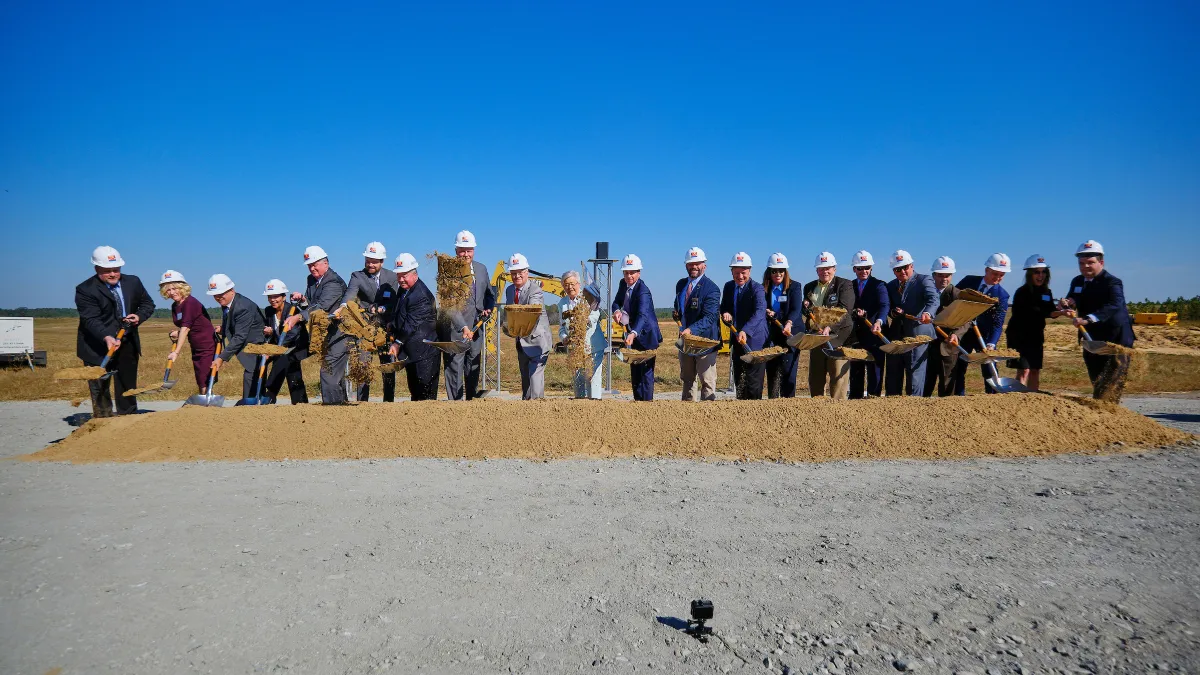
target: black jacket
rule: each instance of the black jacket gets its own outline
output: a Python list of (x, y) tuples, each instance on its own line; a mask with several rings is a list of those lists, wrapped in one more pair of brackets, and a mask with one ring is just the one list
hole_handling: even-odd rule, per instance
[(1055, 301), (1049, 288), (1040, 288), (1025, 284), (1018, 288), (1013, 295), (1009, 320), (1005, 334), (1009, 347), (1025, 346), (1034, 347), (1044, 344), (1045, 321), (1055, 310)]
[(1078, 317), (1096, 316), (1098, 322), (1084, 326), (1093, 340), (1113, 342), (1131, 348), (1135, 338), (1127, 305), (1124, 297), (1122, 281), (1104, 270), (1091, 281), (1086, 283), (1082, 275), (1077, 276), (1072, 280), (1070, 290), (1067, 297), (1075, 301)]
[(398, 290), (399, 295), (392, 316), (392, 338), (403, 343), (400, 352), (400, 357), (411, 362), (416, 362), (431, 358), (437, 358), (439, 354), (437, 348), (423, 342), (424, 338), (436, 342), (436, 321), (437, 313), (435, 297), (419, 278), (414, 286), (406, 291), (402, 289)]
[[(285, 334), (282, 345), (294, 348), (290, 356), (296, 361), (302, 360), (308, 356), (310, 344), (308, 331), (305, 323), (302, 321), (297, 323), (293, 329)], [(269, 305), (264, 308), (265, 325), (274, 329), (275, 309)], [(285, 302), (281, 312), (280, 325), (287, 319), (294, 305), (290, 302)], [(267, 342), (278, 343), (278, 333), (273, 333), (272, 339)]]
[[(854, 330), (855, 288), (851, 281), (842, 277), (834, 276), (831, 280), (825, 297), (824, 306), (829, 308), (840, 307), (847, 310), (846, 315), (835, 325), (831, 327), (829, 345), (835, 349), (843, 346)], [(803, 291), (803, 299), (807, 300), (817, 287), (818, 281), (814, 280), (805, 284)]]
[(262, 344), (266, 339), (263, 331), (264, 325), (263, 316), (258, 306), (248, 298), (236, 292), (227, 312), (223, 311), (223, 316), (228, 320), (223, 320), (219, 331), (225, 342), (224, 348), (218, 357), (227, 362), (235, 355), (246, 370), (253, 371), (257, 366), (258, 355), (244, 353), (243, 350), (247, 344)]
[[(106, 336), (115, 338), (121, 327), (122, 314), (116, 300), (105, 283), (94, 275), (76, 287), (75, 302), (79, 315), (77, 335), (77, 356), (87, 365), (98, 365), (107, 353)], [(136, 313), (139, 318), (139, 325), (150, 319), (154, 309), (154, 303), (137, 276), (121, 274), (120, 283), (126, 313)], [(123, 338), (121, 350), (131, 346), (140, 356), (140, 339), (137, 327), (130, 327)]]
[[(786, 325), (788, 321), (792, 322), (792, 331), (793, 335), (805, 332), (805, 324), (803, 308), (804, 293), (802, 284), (792, 279), (789, 287), (784, 290), (779, 309), (774, 318), (782, 325)], [(775, 346), (787, 346), (787, 337), (783, 335), (782, 329), (768, 318), (768, 344)], [(767, 310), (772, 309), (772, 298), (771, 287), (764, 285), (764, 296)]]

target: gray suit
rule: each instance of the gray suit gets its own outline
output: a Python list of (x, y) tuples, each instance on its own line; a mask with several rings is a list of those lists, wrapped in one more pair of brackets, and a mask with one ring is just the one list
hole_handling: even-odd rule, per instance
[[(347, 399), (345, 379), (348, 361), (348, 347), (345, 334), (341, 332), (337, 325), (332, 324), (328, 339), (328, 347), (325, 360), (320, 372), (320, 383), (322, 402), (326, 404), (336, 404), (345, 403)], [(346, 285), (339, 275), (330, 268), (319, 281), (309, 274), (307, 279), (305, 297), (301, 305), (300, 313), (308, 322), (312, 310), (321, 309), (331, 313), (339, 307), (346, 290)], [(312, 349), (320, 348), (314, 345)]]
[(224, 363), (235, 357), (239, 360), (244, 370), (243, 379), (243, 399), (251, 397), (255, 392), (255, 387), (258, 377), (258, 362), (261, 357), (246, 353), (242, 350), (248, 344), (260, 344), (266, 341), (263, 330), (265, 325), (261, 311), (257, 304), (239, 293), (236, 293), (229, 306), (222, 308), (222, 322), (220, 333), (225, 341), (225, 347), (218, 356)]
[[(486, 267), (481, 263), (473, 261), (471, 267), (473, 275), (473, 289), (462, 311), (444, 311), (438, 322), (438, 339), (442, 341), (461, 340), (463, 327), (471, 328), (484, 312), (495, 308), (495, 292), (490, 284)], [(455, 355), (444, 354), (444, 375), (448, 400), (471, 400), (478, 392), (481, 356), (486, 331), (476, 329), (469, 351)]]
[[(547, 315), (543, 309), (534, 331), (528, 336), (516, 339), (518, 362), (521, 373), (522, 387), (522, 398), (526, 400), (544, 398), (544, 369), (552, 343), (551, 331)], [(536, 281), (529, 280), (519, 293), (515, 285), (510, 285), (506, 290), (506, 304), (544, 305), (542, 288)]]
[[(909, 396), (922, 396), (924, 390), (928, 357), (928, 346), (924, 345), (904, 354), (886, 356), (885, 381), (885, 393), (889, 396), (899, 396), (902, 390)], [(940, 298), (930, 275), (914, 274), (901, 290), (898, 280), (894, 279), (886, 284), (892, 309), (901, 308), (907, 316), (918, 317), (923, 313), (936, 314)], [(933, 337), (936, 331), (932, 324), (923, 324), (891, 314), (889, 325), (884, 331), (890, 340), (923, 335)]]
[[(388, 313), (395, 302), (397, 295), (395, 274), (382, 269), (373, 277), (369, 276), (364, 269), (352, 273), (350, 282), (342, 301), (343, 305), (354, 299), (364, 310), (373, 305), (384, 308), (384, 326), (388, 323)], [(395, 372), (381, 374), (383, 385), (383, 401), (388, 402), (394, 401), (395, 381)], [(356, 397), (358, 401), (368, 401), (370, 394), (370, 381), (357, 386)], [(371, 353), (363, 351), (360, 355), (361, 360), (370, 363)]]

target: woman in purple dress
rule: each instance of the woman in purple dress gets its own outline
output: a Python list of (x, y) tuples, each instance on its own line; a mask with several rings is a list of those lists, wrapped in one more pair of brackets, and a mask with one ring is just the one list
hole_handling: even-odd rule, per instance
[(202, 392), (206, 390), (209, 371), (215, 357), (216, 343), (214, 326), (208, 317), (202, 303), (191, 295), (191, 288), (180, 272), (169, 270), (160, 278), (160, 293), (163, 297), (172, 301), (171, 311), (172, 321), (179, 328), (169, 334), (175, 345), (168, 357), (173, 363), (179, 355), (182, 343), (186, 338), (190, 347), (192, 361), (198, 389)]

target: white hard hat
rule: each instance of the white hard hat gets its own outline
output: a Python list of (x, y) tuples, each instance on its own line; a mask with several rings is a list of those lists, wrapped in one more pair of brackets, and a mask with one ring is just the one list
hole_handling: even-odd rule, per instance
[(640, 258), (636, 255), (631, 253), (624, 256), (621, 271), (642, 271), (642, 264)]
[(730, 267), (752, 267), (752, 261), (750, 255), (744, 252), (738, 252), (731, 258)]
[(288, 290), (285, 283), (279, 279), (273, 278), (266, 283), (265, 289), (263, 295), (268, 296), (283, 294), (287, 294)]
[(327, 259), (327, 255), (323, 248), (319, 246), (310, 246), (305, 249), (304, 256), (304, 263), (307, 265), (317, 262), (322, 259)]
[(776, 252), (769, 256), (767, 268), (770, 269), (788, 269), (789, 265), (786, 256), (780, 252)]
[(169, 283), (179, 282), (182, 283), (186, 283), (186, 280), (182, 274), (174, 270), (168, 270), (160, 277), (159, 286)]
[(462, 230), (456, 236), (454, 246), (458, 248), (476, 248), (476, 239), (472, 232), (466, 230)]
[(952, 274), (956, 273), (956, 269), (954, 260), (948, 256), (941, 256), (936, 258), (931, 267), (931, 273)]
[(509, 272), (529, 269), (529, 265), (525, 256), (519, 253), (514, 253), (509, 260), (508, 268)]
[(858, 250), (853, 257), (853, 267), (874, 267), (874, 262), (873, 257), (870, 252), (863, 250)]
[(235, 283), (225, 274), (213, 274), (209, 280), (207, 294), (213, 296), (221, 294), (233, 288)]
[(409, 253), (405, 252), (398, 255), (395, 260), (393, 271), (399, 273), (405, 273), (413, 270), (419, 267), (417, 260)]
[(1011, 262), (1008, 256), (1002, 253), (994, 253), (990, 255), (985, 263), (986, 268), (1005, 273), (1011, 272)]
[(1027, 258), (1022, 269), (1028, 270), (1033, 269), (1050, 268), (1044, 256), (1040, 254), (1034, 254)]
[(892, 267), (894, 269), (913, 264), (913, 259), (910, 253), (905, 250), (901, 249), (896, 251), (891, 255)]
[(124, 266), (124, 262), (119, 253), (115, 248), (108, 246), (100, 246), (93, 251), (92, 258), (92, 265), (104, 268), (119, 268)]
[(824, 251), (817, 255), (814, 261), (814, 268), (835, 267), (837, 264), (835, 256), (832, 253)]
[(363, 257), (375, 260), (386, 260), (386, 247), (380, 242), (376, 241), (372, 241), (364, 248)]
[(1075, 254), (1077, 256), (1089, 256), (1104, 255), (1104, 250), (1102, 245), (1098, 242), (1094, 240), (1087, 240), (1079, 246)]
[(707, 258), (703, 250), (698, 247), (693, 247), (687, 250), (685, 257), (685, 263), (707, 262)]

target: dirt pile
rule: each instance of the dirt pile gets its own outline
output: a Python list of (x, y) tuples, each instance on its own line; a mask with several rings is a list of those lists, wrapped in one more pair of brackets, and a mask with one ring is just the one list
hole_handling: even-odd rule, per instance
[[(1167, 445), (1189, 437), (1122, 407), (1083, 399), (1037, 394), (937, 398), (890, 398), (834, 402), (827, 399), (782, 399), (770, 401), (721, 401), (702, 404), (668, 401), (641, 404), (613, 401), (550, 400), (527, 402), (480, 400), (473, 402), (368, 403), (328, 407), (316, 405), (222, 408), (186, 407), (175, 411), (92, 420), (64, 440), (25, 459), (82, 462), (323, 459), (415, 457), (543, 459), (640, 456), (801, 461), (889, 458), (942, 458), (1031, 456), (1108, 449), (1120, 441), (1130, 448)], [(387, 429), (365, 442), (350, 442), (365, 429)], [(821, 428), (819, 437), (808, 432)]]
[(98, 366), (85, 366), (81, 367), (64, 368), (55, 372), (54, 377), (55, 380), (89, 380), (96, 379), (105, 374), (105, 369)]

